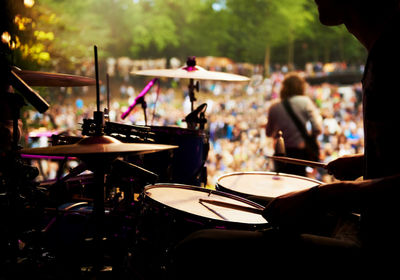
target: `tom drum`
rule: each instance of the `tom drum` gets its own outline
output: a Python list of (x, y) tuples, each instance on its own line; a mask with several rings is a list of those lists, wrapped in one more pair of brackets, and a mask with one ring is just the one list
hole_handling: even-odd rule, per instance
[(239, 172), (235, 173), (230, 173), (217, 178), (216, 189), (221, 191), (226, 192), (240, 196), (264, 205), (276, 197), (293, 191), (297, 191), (310, 188), (321, 184), (322, 182), (311, 178), (288, 174), (271, 172)]

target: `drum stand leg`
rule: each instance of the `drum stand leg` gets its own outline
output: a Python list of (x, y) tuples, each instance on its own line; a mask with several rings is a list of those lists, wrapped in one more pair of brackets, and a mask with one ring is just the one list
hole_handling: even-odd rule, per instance
[(95, 185), (94, 202), (93, 213), (95, 226), (94, 239), (94, 265), (93, 265), (95, 272), (102, 271), (104, 264), (104, 248), (103, 244), (104, 230), (104, 216), (105, 218), (104, 195), (105, 172), (103, 168), (99, 167), (95, 172)]
[(91, 274), (97, 275), (107, 270), (108, 271), (107, 267), (105, 265), (105, 248), (104, 244), (105, 238), (105, 202), (104, 204), (105, 196), (105, 179), (107, 171), (107, 168), (109, 168), (109, 163), (113, 161), (109, 159), (99, 158), (93, 158), (86, 162), (89, 168), (88, 169), (93, 171), (94, 175), (94, 183), (93, 206), (93, 219), (94, 223), (93, 244), (91, 251), (93, 257), (92, 262)]

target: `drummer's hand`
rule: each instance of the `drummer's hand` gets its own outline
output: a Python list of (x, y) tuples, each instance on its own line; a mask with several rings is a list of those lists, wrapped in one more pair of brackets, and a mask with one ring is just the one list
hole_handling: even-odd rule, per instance
[(386, 185), (383, 184), (381, 179), (358, 181), (340, 181), (328, 184), (324, 184), (304, 190), (285, 194), (277, 197), (268, 204), (263, 211), (262, 215), (273, 227), (277, 227), (283, 230), (294, 232), (303, 232), (306, 230), (318, 228), (318, 223), (324, 220), (328, 213), (349, 213), (363, 206), (366, 201), (372, 201), (378, 195), (384, 197), (384, 186), (391, 188), (398, 185), (396, 182), (400, 181), (400, 176), (399, 174), (396, 181), (387, 181)]
[(330, 162), (325, 166), (329, 174), (333, 175), (336, 179), (341, 180), (354, 180), (362, 176), (363, 170), (363, 165), (364, 157), (361, 153), (356, 155), (346, 155), (336, 159)]
[(288, 193), (277, 197), (270, 202), (265, 208), (262, 215), (271, 225), (287, 230), (295, 230), (301, 231), (317, 213), (313, 213), (315, 210), (313, 201), (315, 192), (317, 187), (313, 187), (309, 189)]

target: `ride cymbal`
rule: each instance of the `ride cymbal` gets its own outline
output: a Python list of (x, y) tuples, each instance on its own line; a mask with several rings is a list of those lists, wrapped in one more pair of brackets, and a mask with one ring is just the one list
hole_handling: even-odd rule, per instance
[(209, 71), (201, 67), (196, 65), (197, 66), (187, 66), (176, 69), (155, 69), (136, 71), (130, 72), (135, 75), (150, 76), (160, 77), (179, 78), (183, 78), (199, 80), (208, 80), (231, 81), (247, 81), (251, 80), (248, 77), (230, 73), (213, 71)]

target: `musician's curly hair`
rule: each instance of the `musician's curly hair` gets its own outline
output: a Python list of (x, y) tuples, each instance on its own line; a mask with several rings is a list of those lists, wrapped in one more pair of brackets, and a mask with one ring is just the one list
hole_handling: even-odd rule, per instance
[(298, 95), (304, 95), (305, 93), (306, 86), (306, 82), (303, 77), (302, 77), (298, 74), (294, 72), (290, 73), (288, 73), (285, 77), (282, 83), (282, 87), (280, 91), (280, 98), (283, 99), (287, 99), (293, 96)]

